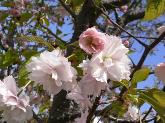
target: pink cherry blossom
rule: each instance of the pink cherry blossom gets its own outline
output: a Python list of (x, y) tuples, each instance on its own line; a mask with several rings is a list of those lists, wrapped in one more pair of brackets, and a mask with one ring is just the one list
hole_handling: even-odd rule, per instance
[(165, 62), (163, 63), (159, 63), (156, 68), (155, 71), (156, 76), (165, 83)]
[(42, 53), (41, 53), (39, 57), (32, 57), (31, 62), (26, 66), (28, 71), (30, 72), (29, 77), (32, 80), (39, 84), (43, 85), (43, 88), (52, 94), (56, 94), (60, 92), (63, 89), (68, 91), (69, 90), (74, 86), (75, 81), (73, 81), (76, 77), (76, 71), (72, 66), (71, 68), (71, 63), (64, 57), (59, 49), (57, 49), (51, 52), (45, 51)]
[(125, 47), (129, 48), (130, 46), (130, 44), (129, 40), (124, 40), (123, 43)]
[(165, 26), (159, 26), (161, 27), (157, 28), (158, 32), (160, 35), (164, 32), (165, 32)]
[(97, 31), (95, 27), (91, 27), (93, 28), (89, 28), (80, 35), (79, 40), (79, 44), (80, 48), (82, 48), (85, 52), (89, 54), (96, 53), (97, 53), (103, 50), (104, 49), (104, 45), (106, 40), (105, 34)]

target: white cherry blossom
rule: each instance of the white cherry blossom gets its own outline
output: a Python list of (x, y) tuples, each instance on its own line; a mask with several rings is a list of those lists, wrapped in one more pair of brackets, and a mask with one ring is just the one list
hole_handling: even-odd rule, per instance
[(78, 105), (79, 103), (79, 105), (82, 110), (85, 110), (92, 106), (92, 105), (87, 95), (84, 94), (84, 93), (79, 86), (76, 86), (71, 92), (67, 94), (67, 98), (71, 100), (74, 100)]
[(131, 106), (131, 104), (128, 108), (128, 110), (124, 115), (125, 118), (129, 120), (130, 120), (130, 119), (134, 121), (138, 120), (139, 116), (139, 109), (135, 106)]
[(0, 95), (1, 99), (0, 104), (0, 110), (1, 108), (4, 112), (3, 113), (4, 118), (7, 122), (8, 123), (21, 123), (32, 118), (32, 109), (30, 105), (29, 104), (29, 100), (27, 96), (20, 95), (19, 98), (17, 95), (18, 91), (15, 80), (14, 79), (12, 76), (5, 77), (3, 81), (0, 81)]
[[(52, 94), (56, 94), (60, 92), (63, 89), (68, 90), (72, 89), (72, 88), (74, 85), (73, 79), (75, 79), (76, 74), (76, 70), (72, 67), (70, 62), (68, 62), (67, 58), (64, 57), (59, 49), (55, 49), (57, 50), (51, 51), (53, 52), (45, 51), (39, 55), (41, 56), (36, 57), (32, 57), (31, 61), (27, 66), (27, 70), (30, 72), (29, 77), (32, 80), (39, 84), (43, 85), (43, 88)], [(70, 85), (70, 86), (67, 85), (71, 84)]]
[(107, 42), (104, 49), (100, 53), (96, 54), (93, 55), (90, 61), (87, 61), (80, 65), (80, 66), (84, 67), (85, 73), (89, 73), (90, 74), (98, 81), (103, 82), (107, 82), (107, 78), (108, 79), (115, 81), (120, 81), (124, 79), (129, 80), (130, 70), (130, 60), (127, 55), (128, 51), (128, 47), (127, 49), (122, 43), (122, 41), (119, 37), (106, 35)]
[(81, 80), (79, 83), (79, 85), (82, 91), (85, 95), (90, 95), (99, 96), (99, 95), (101, 92), (101, 90), (105, 90), (108, 85), (108, 84), (104, 82), (100, 82), (95, 79), (95, 78), (90, 75), (86, 74)]

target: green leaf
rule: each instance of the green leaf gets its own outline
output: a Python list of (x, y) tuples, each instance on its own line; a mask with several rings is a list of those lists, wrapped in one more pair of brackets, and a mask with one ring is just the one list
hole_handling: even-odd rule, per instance
[(2, 6), (9, 7), (14, 7), (15, 6), (14, 2), (10, 1), (5, 1), (7, 2), (3, 2), (2, 5)]
[(30, 60), (28, 59), (32, 58), (30, 57), (35, 55), (38, 54), (38, 52), (34, 50), (30, 49), (25, 49), (24, 51), (23, 49), (22, 55), (27, 59), (25, 60)]
[(119, 83), (127, 88), (129, 87), (129, 81), (125, 80), (120, 81)]
[(95, 4), (98, 6), (101, 4), (102, 0), (95, 0)]
[(26, 22), (33, 16), (32, 13), (24, 13), (22, 14), (21, 14), (20, 18), (20, 22)]
[(25, 64), (21, 65), (23, 66), (20, 66), (18, 74), (18, 86), (21, 87), (23, 86), (29, 81), (28, 76), (29, 73), (26, 69)]
[(132, 94), (127, 94), (127, 98), (137, 104), (138, 104), (139, 100), (139, 99), (138, 95)]
[(42, 113), (47, 109), (49, 109), (50, 105), (50, 101), (45, 102), (47, 103), (43, 103), (45, 104), (41, 106), (39, 110), (40, 115)]
[(19, 56), (17, 52), (18, 51), (12, 51), (14, 50), (10, 49), (4, 54), (1, 54), (0, 59), (0, 68), (4, 68), (9, 66), (13, 64), (19, 63), (20, 61)]
[(0, 15), (0, 21), (4, 21), (8, 16), (10, 14), (4, 13), (1, 12)]
[(75, 11), (77, 14), (81, 9), (82, 5), (84, 1), (85, 0), (67, 0), (67, 2), (71, 4), (73, 11)]
[(145, 78), (146, 80), (150, 72), (150, 69), (148, 68), (143, 68), (135, 72), (131, 82), (132, 82), (133, 85), (137, 84), (137, 83), (145, 80)]
[(56, 33), (56, 35), (59, 35), (63, 32), (61, 30), (57, 28)]
[(47, 16), (45, 16), (41, 18), (40, 21), (41, 23), (47, 25), (45, 26), (49, 26), (50, 25), (49, 20), (45, 17)]
[(148, 0), (147, 7), (146, 11), (145, 12), (144, 20), (150, 20), (154, 19), (158, 17), (164, 13), (165, 13), (165, 0)]
[(128, 53), (128, 54), (132, 54), (136, 52), (135, 51), (130, 49)]
[(114, 101), (116, 102), (112, 102), (111, 106), (110, 104), (111, 107), (109, 109), (109, 113), (114, 114), (120, 117), (122, 117), (124, 113), (125, 113), (127, 109), (125, 105), (121, 102), (119, 101)]
[(140, 92), (139, 95), (140, 95), (139, 98), (147, 102), (152, 105), (153, 108), (157, 111), (161, 118), (164, 123), (165, 121), (165, 92), (161, 91), (157, 89), (151, 89), (144, 92), (140, 91), (138, 92)]
[(37, 36), (23, 36), (16, 39), (21, 40), (23, 40), (32, 42), (36, 42), (43, 45), (48, 47), (50, 49), (48, 50), (53, 50), (54, 48), (50, 43), (46, 41), (42, 38)]

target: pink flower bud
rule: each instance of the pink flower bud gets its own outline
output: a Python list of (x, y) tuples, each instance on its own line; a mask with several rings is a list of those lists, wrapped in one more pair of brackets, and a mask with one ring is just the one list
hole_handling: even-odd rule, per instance
[(165, 26), (159, 26), (161, 27), (157, 28), (159, 34), (161, 35), (165, 30)]
[(112, 24), (110, 20), (106, 19), (105, 22), (106, 25), (112, 25)]
[(128, 11), (128, 6), (126, 5), (122, 6), (121, 5), (120, 10), (125, 13)]
[(129, 45), (129, 40), (124, 40), (123, 43), (125, 47), (129, 48), (130, 44)]
[(155, 70), (155, 74), (158, 78), (158, 79), (163, 81), (165, 84), (165, 62), (163, 63), (158, 64)]

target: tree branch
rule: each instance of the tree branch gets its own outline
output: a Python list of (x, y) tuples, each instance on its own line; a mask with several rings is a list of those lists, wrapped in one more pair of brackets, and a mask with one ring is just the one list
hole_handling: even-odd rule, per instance
[(89, 115), (88, 115), (86, 123), (91, 123), (91, 120), (96, 110), (99, 105), (99, 101), (101, 97), (102, 93), (97, 97), (96, 96), (95, 102), (94, 102), (91, 110), (90, 111)]
[(121, 26), (115, 22), (110, 19), (108, 15), (103, 11), (105, 10), (100, 9), (98, 6), (98, 10), (99, 8), (100, 10), (104, 16), (108, 17), (107, 18), (110, 22), (121, 30), (123, 31), (129, 35), (137, 41), (138, 41), (138, 43), (145, 47), (146, 49), (147, 45), (133, 35), (123, 28), (121, 27), (123, 26)]
[(65, 9), (72, 17), (76, 22), (76, 16), (74, 12), (62, 1), (64, 0), (59, 0), (60, 3)]
[[(163, 32), (157, 39), (146, 48), (145, 49), (141, 57), (141, 58), (133, 71), (130, 76), (130, 78), (132, 78), (135, 72), (141, 68), (150, 51), (156, 46), (158, 45), (156, 44), (158, 44), (163, 40), (165, 36), (165, 32)], [(123, 95), (126, 90), (127, 92), (127, 88), (125, 87), (124, 86), (119, 95), (121, 98), (122, 96)]]
[(131, 0), (116, 0), (118, 1), (113, 1), (108, 3), (108, 2), (103, 3), (103, 6), (108, 10), (109, 10), (120, 7), (121, 6), (128, 4)]
[(33, 117), (37, 122), (38, 123), (44, 123), (38, 116), (34, 111), (32, 111), (33, 113)]
[(55, 37), (57, 39), (58, 43), (66, 44), (66, 42), (60, 38), (47, 27), (43, 25), (40, 23), (39, 24), (40, 26), (48, 31), (48, 33)]
[[(152, 37), (140, 36), (135, 36), (136, 38), (147, 39), (152, 39), (156, 40), (158, 38), (156, 37)], [(132, 36), (121, 36), (121, 38), (130, 38)], [(165, 40), (165, 38), (163, 39), (161, 40)]]
[(144, 51), (142, 56), (134, 70), (131, 75), (131, 79), (133, 75), (133, 74), (142, 67), (143, 64), (150, 51), (156, 46), (158, 45), (156, 44), (158, 44), (163, 40), (165, 36), (165, 32), (163, 32), (155, 41), (146, 48), (145, 47), (145, 51)]

